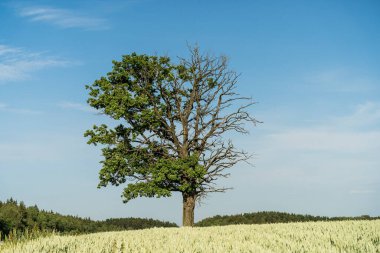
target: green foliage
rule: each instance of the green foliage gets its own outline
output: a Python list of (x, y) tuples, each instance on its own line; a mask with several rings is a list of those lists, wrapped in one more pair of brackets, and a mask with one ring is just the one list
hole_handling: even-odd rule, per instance
[(239, 215), (228, 215), (222, 216), (218, 215), (213, 217), (207, 218), (196, 223), (195, 226), (203, 227), (210, 226), (218, 226), (238, 224), (257, 224), (280, 223), (298, 222), (319, 221), (331, 221), (354, 220), (369, 220), (380, 219), (380, 217), (371, 217), (367, 215), (360, 216), (356, 217), (333, 217), (317, 216), (307, 215), (293, 214), (282, 212), (265, 211), (263, 212), (250, 213), (246, 213)]
[[(110, 184), (117, 186), (131, 180), (123, 192), (124, 202), (139, 197), (166, 197), (171, 196), (171, 192), (175, 191), (194, 194), (201, 186), (201, 181), (206, 173), (205, 169), (198, 163), (199, 153), (194, 153), (181, 157), (168, 148), (164, 141), (173, 142), (172, 137), (167, 133), (168, 123), (168, 117), (174, 121), (178, 120), (171, 110), (175, 102), (172, 98), (179, 96), (189, 97), (190, 91), (186, 89), (178, 90), (169, 89), (165, 84), (179, 78), (183, 81), (189, 80), (190, 72), (195, 70), (189, 69), (182, 65), (173, 65), (168, 57), (160, 57), (134, 54), (123, 56), (122, 61), (113, 61), (113, 70), (107, 74), (107, 77), (102, 77), (91, 85), (86, 86), (89, 92), (88, 104), (121, 123), (113, 129), (103, 124), (85, 132), (85, 137), (89, 137), (88, 144), (103, 145), (102, 151), (104, 159), (101, 163), (102, 167), (99, 174), (100, 180), (99, 187), (104, 187)], [(154, 135), (154, 139), (147, 137)]]
[[(174, 159), (164, 159), (166, 158), (157, 159), (156, 163), (151, 165), (150, 174), (151, 179), (149, 181), (141, 183), (129, 184), (125, 189), (123, 194), (125, 202), (137, 197), (162, 197), (162, 196), (166, 197), (171, 196), (171, 191), (179, 190), (184, 193), (190, 193), (195, 192), (200, 185), (201, 181), (200, 181), (206, 173), (203, 167), (198, 164), (197, 153), (189, 157)], [(187, 179), (185, 182), (181, 177), (186, 174)]]
[(152, 219), (138, 218), (112, 218), (104, 221), (104, 223), (108, 225), (106, 226), (114, 227), (113, 231), (122, 230), (133, 230), (150, 228), (157, 227), (177, 227), (177, 225), (173, 223), (167, 222), (163, 222)]
[(57, 213), (39, 210), (37, 206), (26, 207), (22, 202), (19, 203), (11, 199), (3, 203), (0, 200), (0, 239), (6, 239), (9, 241), (24, 239), (29, 239), (48, 234), (54, 231), (59, 233), (68, 234), (88, 233), (106, 231), (113, 231), (129, 229), (138, 229), (154, 227), (176, 227), (177, 225), (173, 223), (160, 221), (151, 219), (131, 218), (110, 219), (103, 221), (94, 221), (88, 218), (85, 219), (74, 216), (65, 215), (61, 215)]

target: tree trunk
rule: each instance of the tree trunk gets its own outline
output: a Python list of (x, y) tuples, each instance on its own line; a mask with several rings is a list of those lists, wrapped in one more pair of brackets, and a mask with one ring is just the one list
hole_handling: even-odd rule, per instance
[(196, 196), (183, 194), (183, 226), (193, 226), (194, 224), (194, 212)]

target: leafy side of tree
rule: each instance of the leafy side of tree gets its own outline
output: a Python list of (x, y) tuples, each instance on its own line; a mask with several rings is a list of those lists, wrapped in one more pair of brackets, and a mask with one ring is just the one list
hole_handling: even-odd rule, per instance
[(103, 124), (85, 132), (89, 144), (102, 145), (103, 156), (99, 187), (103, 187), (109, 184), (116, 185), (127, 183), (122, 196), (125, 203), (137, 197), (168, 197), (174, 192), (180, 192), (183, 197), (183, 226), (190, 226), (194, 225), (194, 209), (196, 200), (210, 192), (223, 192), (227, 188), (218, 188), (214, 182), (219, 178), (228, 176), (225, 170), (250, 157), (247, 153), (236, 149), (231, 141), (223, 138), (227, 132), (248, 133), (243, 124), (249, 122), (256, 124), (256, 120), (245, 110), (253, 104), (249, 98), (240, 96), (235, 92), (238, 75), (229, 69), (226, 57), (217, 57), (201, 54), (197, 48), (190, 48), (190, 59), (180, 58), (177, 64), (173, 63), (169, 57), (162, 57), (133, 54), (123, 56), (121, 61), (113, 61), (113, 69), (107, 75), (97, 80), (91, 85), (86, 86), (89, 92), (88, 104), (114, 120), (118, 124), (115, 128)]

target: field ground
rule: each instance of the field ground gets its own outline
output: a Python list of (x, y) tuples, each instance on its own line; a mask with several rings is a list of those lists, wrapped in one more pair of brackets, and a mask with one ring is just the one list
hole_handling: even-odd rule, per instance
[(157, 228), (133, 231), (113, 232), (108, 232), (75, 236), (59, 236), (55, 235), (16, 244), (3, 246), (2, 253), (56, 253), (60, 252), (89, 253), (99, 252), (106, 253), (122, 252), (145, 253), (170, 252), (175, 253), (186, 252), (218, 252), (222, 253), (229, 252), (250, 252), (254, 253), (269, 252), (313, 252), (317, 253), (352, 252), (367, 252), (380, 253), (380, 220), (373, 221), (353, 221), (317, 222), (255, 225), (237, 225), (201, 228)]

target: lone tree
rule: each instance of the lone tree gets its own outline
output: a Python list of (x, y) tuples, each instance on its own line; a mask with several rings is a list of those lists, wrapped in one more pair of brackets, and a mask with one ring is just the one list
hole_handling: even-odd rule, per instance
[(121, 62), (113, 61), (113, 70), (85, 88), (89, 90), (89, 105), (115, 120), (117, 127), (109, 127), (103, 124), (85, 132), (85, 137), (89, 137), (88, 144), (101, 144), (103, 157), (98, 188), (111, 184), (116, 186), (128, 182), (122, 196), (125, 203), (137, 197), (169, 197), (174, 192), (180, 192), (183, 197), (183, 226), (194, 226), (194, 211), (196, 200), (210, 192), (223, 192), (228, 188), (218, 188), (214, 181), (221, 177), (227, 177), (225, 170), (240, 162), (249, 159), (250, 155), (235, 148), (231, 141), (223, 138), (225, 133), (233, 131), (245, 134), (249, 132), (243, 127), (248, 121), (254, 124), (258, 122), (245, 110), (253, 104), (250, 98), (241, 96), (235, 92), (238, 75), (229, 69), (226, 57), (222, 56), (218, 57), (200, 53), (198, 47), (189, 48), (190, 55), (189, 59), (179, 58), (178, 63), (173, 63), (169, 57), (161, 57), (135, 54), (123, 55)]

